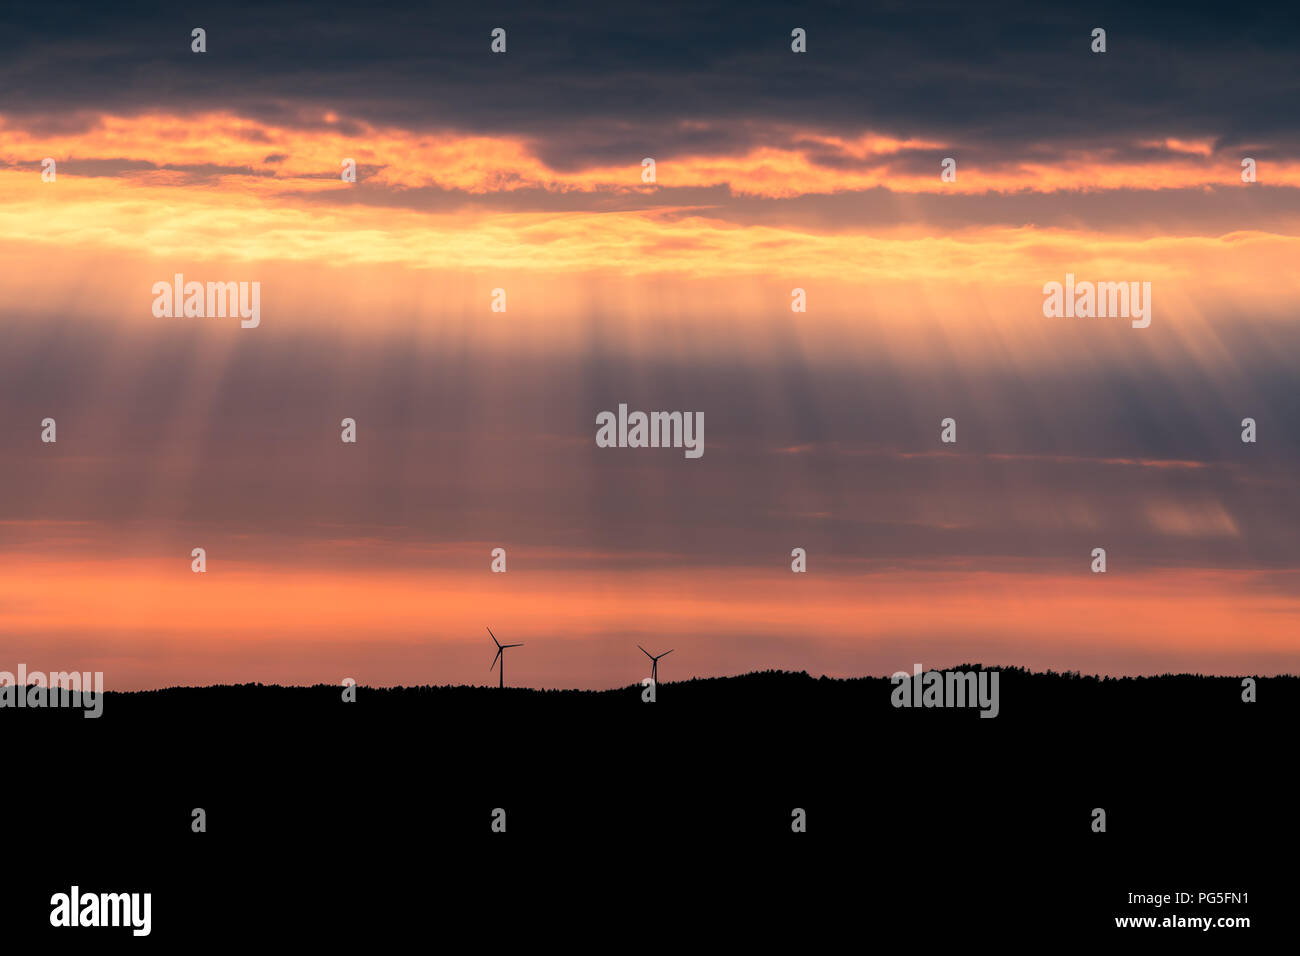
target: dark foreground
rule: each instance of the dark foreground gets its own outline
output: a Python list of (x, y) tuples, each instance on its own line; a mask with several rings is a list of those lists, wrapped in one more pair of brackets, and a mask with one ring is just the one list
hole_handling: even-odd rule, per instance
[[(1242, 703), (1240, 679), (1180, 677), (1109, 681), (1003, 671), (998, 718), (980, 719), (976, 710), (895, 709), (886, 679), (833, 681), (786, 673), (664, 684), (654, 705), (641, 702), (641, 688), (595, 693), (479, 688), (358, 689), (356, 703), (343, 703), (341, 688), (218, 687), (106, 696), (102, 718), (87, 721), (77, 711), (0, 711), (6, 770), (0, 800), (9, 852), (0, 882), (0, 914), (9, 940), (42, 933), (79, 945), (154, 945), (270, 936), (336, 945), (418, 939), (434, 945), (623, 947), (793, 945), (816, 952), (883, 939), (910, 942), (922, 953), (941, 943), (1130, 938), (1134, 946), (1231, 948), (1291, 936), (1297, 827), (1294, 782), (1300, 678), (1261, 678), (1256, 703)], [(52, 929), (50, 896), (75, 884), (85, 892), (152, 892), (152, 933), (138, 940), (126, 929)], [(1116, 928), (1115, 917), (1250, 917), (1251, 928)], [(1129, 894), (1183, 893), (1192, 903), (1130, 904)], [(1202, 893), (1246, 893), (1244, 901), (1198, 902)], [(192, 832), (193, 809), (205, 809), (207, 832)], [(794, 809), (806, 812), (807, 833), (791, 832)], [(1093, 832), (1093, 809), (1105, 809), (1106, 832)], [(491, 830), (497, 808), (505, 811), (506, 833)]]

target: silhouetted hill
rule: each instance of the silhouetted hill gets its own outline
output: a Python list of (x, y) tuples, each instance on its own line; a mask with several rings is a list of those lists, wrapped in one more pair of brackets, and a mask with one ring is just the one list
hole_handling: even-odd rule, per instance
[[(1145, 888), (1261, 889), (1260, 876), (1296, 850), (1291, 778), (1300, 677), (1259, 678), (1255, 704), (1241, 701), (1241, 679), (1190, 675), (1111, 679), (1005, 669), (999, 671), (997, 718), (979, 718), (979, 708), (895, 708), (888, 678), (830, 679), (777, 671), (661, 684), (655, 704), (642, 702), (640, 686), (594, 691), (448, 686), (357, 689), (356, 703), (343, 703), (341, 687), (219, 686), (107, 694), (101, 719), (85, 720), (78, 711), (0, 711), (0, 731), (25, 759), (5, 788), (7, 818), (76, 852), (77, 864), (53, 867), (28, 881), (34, 907), (73, 878), (118, 888), (133, 874), (159, 892), (158, 920), (202, 920), (212, 902), (248, 886), (266, 913), (281, 913), (283, 898), (328, 923), (330, 888), (341, 880), (372, 909), (428, 906), (411, 866), (433, 867), (458, 886), (439, 905), (472, 907), (485, 885), (549, 886), (572, 866), (608, 874), (610, 907), (628, 905), (615, 890), (630, 879), (644, 893), (667, 888), (684, 903), (719, 892), (710, 874), (719, 859), (747, 900), (817, 912), (862, 906), (851, 872), (872, 866), (872, 911), (919, 913), (932, 904), (976, 928), (997, 917), (1098, 931), (1128, 892)], [(191, 832), (191, 810), (206, 810), (208, 833)], [(506, 811), (507, 834), (491, 832), (492, 812)], [(792, 832), (794, 809), (806, 811), (807, 833)], [(1107, 811), (1107, 832), (1091, 829), (1096, 807)], [(293, 883), (276, 875), (292, 860)], [(581, 920), (590, 901), (572, 901)]]

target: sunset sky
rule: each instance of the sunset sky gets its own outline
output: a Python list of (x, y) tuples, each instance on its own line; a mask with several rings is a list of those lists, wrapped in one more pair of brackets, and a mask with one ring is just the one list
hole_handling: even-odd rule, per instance
[[(234, 682), (487, 683), (493, 650), (484, 626), (514, 643), (508, 681), (542, 687), (620, 687), (648, 672), (637, 646), (665, 650), (664, 681), (778, 667), (843, 677), (971, 662), (1124, 674), (1182, 671), (1264, 675), (1300, 670), (1300, 225), (1299, 26), (1281, 13), (1242, 7), (1231, 18), (1100, 3), (1077, 15), (1006, 4), (995, 13), (966, 4), (788, 5), (757, 2), (741, 20), (706, 5), (506, 4), (390, 12), (385, 4), (10, 6), (0, 22), (0, 670), (102, 670), (109, 689)], [(595, 447), (597, 413), (628, 408), (704, 412), (705, 453)], [(1125, 318), (1044, 318), (1043, 283), (1078, 280), (1152, 283), (1152, 325), (1136, 330)], [(180, 273), (189, 281), (259, 281), (262, 319), (154, 317), (152, 285)], [(207, 29), (207, 53), (190, 52), (192, 28)], [(489, 572), (495, 547), (507, 549), (508, 573)], [(794, 547), (807, 549), (808, 573), (790, 572)], [(939, 441), (943, 418), (957, 419), (957, 443)], [(357, 420), (357, 444), (340, 441), (342, 418)], [(790, 51), (792, 28), (806, 29), (808, 53)], [(507, 29), (507, 53), (488, 50), (496, 26)], [(208, 572), (191, 572), (192, 548), (206, 548)], [(1089, 51), (1096, 26), (1107, 29), (1107, 53)], [(1096, 547), (1107, 549), (1107, 574), (1089, 571)], [(57, 420), (57, 443), (40, 441), (44, 418)], [(1257, 443), (1240, 441), (1245, 417), (1257, 420)], [(956, 182), (940, 180), (943, 158), (956, 158)], [(806, 290), (807, 312), (791, 312), (793, 288)], [(642, 182), (642, 158), (656, 160), (656, 183)], [(357, 183), (340, 179), (343, 159), (356, 160)]]

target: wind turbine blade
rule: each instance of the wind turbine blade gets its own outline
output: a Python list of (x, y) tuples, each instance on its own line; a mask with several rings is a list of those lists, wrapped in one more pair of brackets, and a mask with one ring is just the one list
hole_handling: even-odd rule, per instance
[(496, 665), (497, 661), (502, 655), (502, 649), (499, 647), (496, 655), (490, 668), (490, 670), (494, 669)]
[(662, 653), (664, 654), (659, 655), (660, 658), (672, 653), (674, 651), (671, 649), (667, 652)]
[(501, 646), (488, 626), (488, 631), (494, 642), (499, 647)]
[(653, 655), (650, 655), (649, 652), (644, 649), (641, 645), (637, 644), (638, 648), (642, 650), (644, 654), (654, 660)]
[(501, 645), (502, 648), (516, 647), (525, 645), (522, 643), (513, 643), (511, 644)]

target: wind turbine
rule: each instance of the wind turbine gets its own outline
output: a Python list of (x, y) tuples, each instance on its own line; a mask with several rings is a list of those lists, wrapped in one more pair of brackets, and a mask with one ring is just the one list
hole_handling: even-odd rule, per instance
[(523, 646), (522, 643), (507, 644), (503, 645), (499, 643), (488, 627), (489, 633), (497, 647), (497, 652), (490, 670), (496, 667), (498, 659), (501, 661), (501, 668), (499, 674), (500, 681), (498, 686), (504, 688), (504, 649), (514, 647)]
[(651, 654), (638, 644), (638, 648), (642, 650), (652, 661), (651, 679), (657, 688), (657, 665), (659, 659), (672, 653), (672, 649), (657, 656)]

